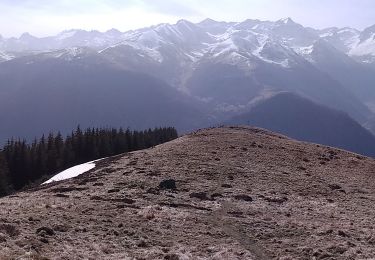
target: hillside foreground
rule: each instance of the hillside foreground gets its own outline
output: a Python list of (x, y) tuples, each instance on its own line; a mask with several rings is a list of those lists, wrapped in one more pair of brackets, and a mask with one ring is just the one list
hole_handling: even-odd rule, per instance
[(76, 178), (46, 185), (0, 199), (0, 259), (247, 259), (375, 259), (375, 232), (374, 228), (375, 210), (375, 160), (366, 157), (320, 145), (298, 142), (262, 129), (242, 127), (223, 127), (201, 130), (150, 149), (125, 154), (100, 161), (94, 169)]

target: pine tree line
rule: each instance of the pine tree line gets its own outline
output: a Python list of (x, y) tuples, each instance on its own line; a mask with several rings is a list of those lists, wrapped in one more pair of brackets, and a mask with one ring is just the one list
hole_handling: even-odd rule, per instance
[(79, 126), (78, 128), (65, 138), (59, 133), (55, 134), (51, 133), (46, 137), (42, 136), (39, 140), (35, 140), (30, 144), (23, 140), (9, 140), (0, 153), (0, 196), (5, 195), (11, 190), (18, 190), (33, 182), (47, 176), (53, 175), (69, 167), (89, 161), (122, 153), (151, 147), (177, 138), (177, 131), (171, 127), (150, 129), (143, 131), (134, 131), (121, 129), (107, 128), (89, 128), (83, 131)]

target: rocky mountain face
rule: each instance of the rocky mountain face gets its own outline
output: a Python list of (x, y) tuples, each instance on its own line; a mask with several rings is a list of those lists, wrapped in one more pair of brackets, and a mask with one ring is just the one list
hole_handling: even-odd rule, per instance
[[(113, 73), (136, 74), (152, 78), (147, 84), (150, 89), (159, 88), (150, 81), (162, 82), (170, 92), (181, 100), (184, 107), (169, 107), (167, 111), (190, 110), (190, 115), (181, 114), (178, 118), (191, 118), (195, 124), (191, 126), (178, 122), (174, 116), (166, 118), (162, 115), (152, 117), (157, 121), (176, 126), (181, 131), (222, 122), (236, 115), (248, 112), (255, 102), (281, 92), (287, 91), (295, 93), (323, 105), (346, 112), (351, 117), (366, 127), (374, 125), (375, 97), (375, 68), (372, 60), (375, 52), (373, 26), (361, 32), (351, 28), (317, 30), (305, 27), (288, 18), (273, 22), (254, 20), (248, 20), (241, 22), (219, 22), (208, 19), (196, 24), (183, 20), (173, 24), (163, 24), (122, 33), (114, 29), (106, 32), (75, 30), (65, 31), (55, 36), (40, 38), (25, 33), (19, 38), (0, 38), (0, 92), (6, 93), (8, 102), (2, 108), (24, 118), (24, 110), (15, 110), (19, 93), (27, 93), (34, 87), (43, 89), (39, 98), (34, 95), (36, 104), (43, 103), (48, 95), (57, 96), (56, 90), (67, 88), (78, 93), (88, 91), (80, 85), (84, 80), (95, 78), (93, 92), (104, 91), (119, 98), (124, 97), (113, 92), (119, 87), (119, 83), (130, 86), (132, 81), (127, 81), (126, 77), (112, 79)], [(146, 91), (132, 97), (132, 101), (142, 102), (146, 112), (154, 110), (146, 105), (151, 96)], [(68, 102), (84, 115), (88, 109), (84, 107), (85, 100), (71, 98)], [(106, 120), (97, 120), (102, 126), (116, 121), (113, 111), (101, 112)], [(38, 121), (45, 122), (42, 127), (47, 132), (56, 127), (43, 117)], [(38, 105), (29, 104), (28, 110), (31, 115), (38, 117)], [(131, 122), (136, 127), (143, 125), (141, 117), (133, 117), (138, 119), (123, 121), (124, 123)], [(51, 102), (52, 110), (60, 114), (63, 107), (55, 107), (55, 102)], [(75, 77), (65, 72), (70, 70), (77, 71)], [(109, 101), (104, 99), (100, 106), (105, 108)], [(50, 68), (47, 75), (42, 72), (45, 67)], [(16, 136), (23, 133), (16, 132), (14, 127), (10, 127)], [(68, 120), (69, 125), (74, 125), (77, 121)], [(127, 108), (125, 117), (132, 117)], [(6, 125), (12, 125), (11, 121), (5, 121)], [(28, 128), (21, 123), (19, 127)], [(55, 66), (63, 62), (64, 66)], [(122, 107), (118, 107), (120, 111), (125, 111)]]
[(295, 141), (280, 135), (260, 129), (239, 127), (226, 127), (198, 131), (154, 148), (122, 155), (101, 161), (94, 169), (76, 178), (39, 187), (0, 199), (0, 258), (5, 259), (25, 258), (38, 259), (249, 259), (371, 259), (375, 254), (375, 235), (372, 225), (375, 214), (373, 205), (375, 186), (375, 160), (329, 147)]
[(249, 112), (236, 116), (225, 123), (235, 125), (250, 125), (260, 127), (283, 134), (298, 140), (322, 144), (337, 147), (369, 156), (375, 157), (375, 136), (368, 130), (363, 127), (351, 118), (345, 113), (323, 106), (317, 104), (309, 100), (292, 93), (285, 92), (278, 94), (260, 102), (253, 107)]

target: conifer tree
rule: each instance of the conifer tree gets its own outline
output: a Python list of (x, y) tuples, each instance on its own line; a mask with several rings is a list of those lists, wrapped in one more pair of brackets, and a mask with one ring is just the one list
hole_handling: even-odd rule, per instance
[(26, 185), (42, 178), (56, 173), (72, 166), (89, 161), (122, 153), (150, 147), (165, 142), (169, 141), (177, 137), (177, 131), (173, 128), (162, 128), (148, 129), (144, 131), (135, 131), (111, 128), (89, 128), (83, 131), (78, 125), (76, 130), (64, 138), (59, 132), (55, 135), (51, 133), (45, 138), (44, 134), (39, 140), (35, 139), (28, 145), (25, 140), (9, 140), (0, 154), (0, 195), (7, 193), (6, 188), (10, 185), (17, 190), (22, 188)]

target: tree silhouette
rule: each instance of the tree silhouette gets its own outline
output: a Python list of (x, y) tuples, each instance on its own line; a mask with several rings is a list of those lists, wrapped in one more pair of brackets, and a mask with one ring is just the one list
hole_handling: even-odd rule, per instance
[(35, 139), (30, 145), (24, 140), (16, 140), (12, 139), (7, 142), (0, 154), (0, 195), (4, 195), (9, 191), (9, 187), (19, 190), (27, 185), (47, 176), (53, 175), (65, 169), (75, 165), (89, 161), (122, 153), (150, 147), (175, 139), (178, 135), (175, 128), (169, 127), (150, 129), (143, 131), (132, 131), (128, 129), (102, 128), (90, 128), (83, 130), (79, 126), (71, 134), (64, 138), (59, 131), (56, 135), (51, 133), (45, 138), (44, 134), (39, 140)]

